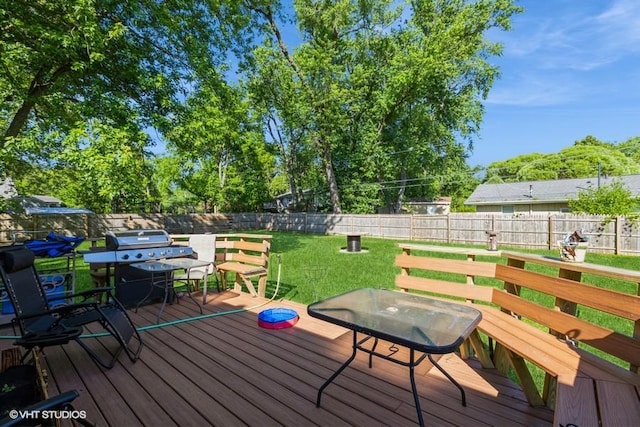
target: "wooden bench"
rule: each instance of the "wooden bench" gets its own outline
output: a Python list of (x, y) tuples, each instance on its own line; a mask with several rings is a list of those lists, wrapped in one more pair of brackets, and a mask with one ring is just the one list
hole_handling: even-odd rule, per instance
[[(223, 289), (227, 289), (227, 272), (235, 273), (234, 291), (241, 292), (243, 283), (252, 296), (265, 296), (272, 236), (268, 235), (236, 233), (232, 234), (216, 234), (216, 270), (220, 275)], [(180, 245), (187, 245), (190, 234), (172, 234), (171, 237), (174, 243)], [(258, 278), (258, 289), (256, 290), (252, 280)]]
[[(234, 291), (241, 292), (243, 283), (251, 295), (265, 297), (268, 273), (271, 242), (271, 235), (242, 234), (218, 235), (216, 243), (216, 258), (221, 261), (216, 263), (216, 269), (220, 272), (223, 289), (226, 289), (227, 283), (226, 273), (230, 272), (235, 273)], [(257, 292), (251, 280), (258, 278), (258, 287)]]
[[(462, 348), (461, 352), (473, 350), (484, 368), (494, 367), (505, 373), (514, 372), (531, 406), (546, 405), (555, 410), (554, 425), (598, 426), (637, 425), (640, 421), (640, 377), (637, 370), (640, 365), (640, 298), (637, 294), (640, 272), (582, 263), (568, 263), (547, 257), (502, 252), (507, 264), (416, 255), (411, 250), (428, 250), (400, 244), (404, 252), (396, 257), (396, 264), (401, 270), (395, 284), (403, 291), (421, 291), (440, 297), (453, 298), (475, 306), (482, 311), (483, 317), (476, 331), (469, 337), (469, 349)], [(635, 294), (620, 292), (580, 282), (582, 271), (608, 279), (632, 282), (635, 286)], [(621, 318), (626, 322), (628, 333), (613, 330), (607, 326), (589, 321), (587, 316), (591, 319)], [(530, 363), (543, 370), (545, 376), (542, 391), (536, 387)], [(558, 268), (558, 277), (525, 268), (526, 266)], [(607, 355), (618, 362), (614, 363), (599, 356), (595, 352)], [(541, 304), (531, 299), (535, 294), (543, 300)], [(469, 283), (468, 277), (476, 278), (475, 283)]]

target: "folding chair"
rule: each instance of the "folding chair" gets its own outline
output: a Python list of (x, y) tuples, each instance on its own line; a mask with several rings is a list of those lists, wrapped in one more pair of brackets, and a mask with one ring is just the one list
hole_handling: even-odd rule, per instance
[[(12, 246), (0, 250), (0, 275), (17, 314), (12, 323), (19, 326), (22, 336), (14, 343), (29, 350), (64, 344), (74, 340), (101, 366), (108, 369), (112, 368), (123, 349), (133, 363), (137, 360), (143, 347), (142, 339), (121, 303), (112, 295), (110, 288), (97, 288), (64, 297), (72, 301), (81, 298), (81, 302), (52, 306), (50, 305), (34, 265), (35, 259), (34, 252), (23, 246)], [(117, 341), (118, 347), (107, 360), (101, 357), (80, 338), (84, 326), (97, 322)], [(107, 296), (102, 304), (100, 296)]]
[[(211, 263), (204, 267), (194, 267), (183, 273), (179, 274), (174, 274), (173, 278), (174, 282), (174, 291), (186, 286), (186, 291), (190, 294), (192, 290), (189, 282), (194, 282), (194, 286), (193, 290), (197, 290), (201, 281), (203, 282), (203, 304), (206, 304), (207, 284), (209, 276), (213, 274), (216, 284), (217, 291), (221, 292), (216, 274), (216, 269), (215, 265), (216, 257), (216, 240), (217, 238), (215, 234), (197, 234), (189, 237), (189, 245), (197, 255), (197, 259), (209, 262)], [(178, 282), (185, 283), (182, 285)]]

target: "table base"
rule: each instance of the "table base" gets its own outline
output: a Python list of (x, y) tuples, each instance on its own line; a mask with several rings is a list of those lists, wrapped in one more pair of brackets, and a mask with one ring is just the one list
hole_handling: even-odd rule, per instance
[[(154, 287), (164, 289), (163, 300), (157, 316), (156, 324), (160, 323), (161, 316), (167, 303), (172, 303), (174, 299), (179, 302), (179, 297), (175, 293), (173, 286), (173, 280), (168, 272), (164, 272), (164, 279), (157, 281), (154, 278), (154, 274), (152, 271), (151, 278), (151, 285), (148, 294), (135, 306), (135, 312), (137, 313), (139, 307), (147, 300), (151, 297)], [(189, 290), (186, 291), (187, 295), (197, 306), (201, 314), (203, 314), (202, 306), (194, 299)]]
[[(355, 358), (358, 350), (362, 351), (369, 354), (369, 368), (372, 368), (372, 362), (373, 356), (379, 357), (400, 365), (409, 367), (409, 372), (411, 385), (419, 423), (420, 426), (424, 426), (424, 423), (415, 380), (415, 369), (426, 357), (444, 376), (461, 391), (461, 404), (466, 407), (466, 397), (465, 392), (461, 385), (433, 359), (432, 354), (423, 353), (416, 359), (416, 350), (409, 348), (410, 354), (409, 361), (404, 361), (385, 354), (380, 353), (375, 350), (378, 343), (378, 338), (367, 334), (364, 338), (358, 341), (357, 336), (357, 331), (353, 330), (353, 335), (352, 354), (325, 382), (319, 389), (317, 395), (316, 407), (320, 407), (322, 392)], [(374, 343), (371, 349), (363, 347), (363, 344), (373, 338)]]

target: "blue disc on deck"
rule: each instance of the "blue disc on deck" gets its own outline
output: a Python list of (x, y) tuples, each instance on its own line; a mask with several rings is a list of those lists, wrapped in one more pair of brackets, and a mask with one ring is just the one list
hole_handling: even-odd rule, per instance
[(271, 329), (281, 329), (291, 327), (295, 325), (300, 318), (295, 310), (286, 308), (272, 308), (260, 312), (258, 318), (258, 323), (260, 327)]

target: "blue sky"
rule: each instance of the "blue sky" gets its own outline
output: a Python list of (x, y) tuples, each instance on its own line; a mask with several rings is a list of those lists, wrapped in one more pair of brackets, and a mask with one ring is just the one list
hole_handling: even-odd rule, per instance
[(486, 113), (479, 136), (474, 143), (474, 149), (469, 161), (472, 166), (479, 165), (486, 166), (494, 161), (505, 160), (518, 155), (536, 152), (555, 153), (590, 135), (607, 142), (622, 142), (632, 137), (640, 136), (640, 0), (524, 0), (517, 2), (527, 10), (514, 18), (512, 31), (489, 33), (489, 39), (504, 43), (504, 54), (492, 61), (500, 67), (502, 75), (495, 83), (485, 103)]

